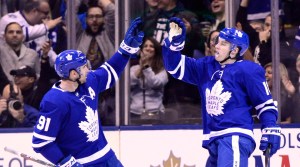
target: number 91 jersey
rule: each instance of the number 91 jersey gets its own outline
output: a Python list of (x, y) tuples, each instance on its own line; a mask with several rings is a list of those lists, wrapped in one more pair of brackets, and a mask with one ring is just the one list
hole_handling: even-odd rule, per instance
[(98, 116), (98, 105), (99, 93), (113, 86), (116, 81), (128, 62), (129, 58), (117, 52), (111, 59), (96, 70), (88, 72), (86, 83), (82, 84), (73, 92), (69, 92), (59, 88), (60, 82), (56, 83), (47, 93), (44, 97), (40, 105), (40, 116), (34, 128), (32, 144), (33, 148), (36, 152), (41, 153), (46, 158), (53, 163), (56, 164), (69, 155), (73, 156), (77, 162), (86, 166), (99, 164), (111, 157), (114, 153), (105, 138)]

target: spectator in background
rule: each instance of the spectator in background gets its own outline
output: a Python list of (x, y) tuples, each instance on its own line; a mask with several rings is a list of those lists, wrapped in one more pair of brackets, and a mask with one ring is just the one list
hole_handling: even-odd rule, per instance
[(219, 31), (218, 30), (214, 30), (212, 31), (211, 31), (205, 44), (205, 56), (214, 56), (215, 54), (215, 47), (217, 39), (219, 35)]
[(209, 37), (208, 37), (212, 31), (218, 31), (222, 30), (225, 26), (225, 0), (208, 0), (207, 5), (208, 5), (209, 13), (202, 16), (201, 19), (200, 23), (195, 27), (197, 33), (199, 37), (199, 42), (198, 46), (199, 52), (197, 57), (202, 57), (208, 54), (206, 44)]
[[(262, 31), (258, 31), (254, 29), (255, 28), (251, 26), (247, 20), (246, 15), (247, 17), (247, 11), (250, 0), (241, 0), (240, 6), (237, 14), (237, 18), (236, 21), (240, 23), (243, 31), (245, 31), (248, 35), (249, 33), (250, 41), (250, 48), (254, 58), (254, 61), (264, 67), (266, 64), (272, 61), (272, 52), (271, 48), (272, 44), (271, 37), (272, 22), (270, 12), (266, 16), (264, 20), (263, 26), (263, 30)], [(291, 66), (295, 61), (295, 57), (291, 56), (290, 53), (291, 47), (285, 36), (283, 24), (282, 20), (279, 17), (280, 43), (280, 61), (287, 67), (291, 67)]]
[[(280, 100), (281, 120), (281, 122), (282, 124), (287, 123), (291, 123), (291, 116), (294, 110), (293, 97), (296, 91), (295, 87), (291, 81), (289, 77), (289, 75), (287, 69), (284, 65), (285, 64), (280, 63), (279, 68), (281, 85)], [(271, 92), (271, 95), (273, 91), (274, 91), (272, 87), (272, 62), (268, 63), (264, 66), (265, 71), (265, 75), (267, 83)]]
[(4, 88), (8, 83), (9, 85), (9, 82), (2, 68), (1, 63), (0, 64), (0, 95), (1, 97)]
[(168, 77), (167, 73), (164, 68), (163, 64), (161, 46), (154, 38), (150, 37), (145, 37), (141, 49), (139, 63), (138, 65), (135, 65), (130, 68), (130, 81), (131, 86), (130, 103), (130, 107), (131, 119), (141, 118), (141, 116), (153, 116), (159, 119), (163, 114), (165, 110), (164, 106), (163, 101), (164, 88), (168, 81)]
[[(93, 3), (89, 3), (90, 5), (87, 10), (86, 17), (86, 29), (82, 32), (77, 40), (77, 49), (82, 51), (87, 57), (91, 64), (92, 69), (95, 70), (112, 56), (115, 52), (114, 44), (115, 40), (115, 5), (109, 0), (100, 0)], [(115, 94), (114, 88), (111, 88), (101, 93), (99, 100), (98, 110), (102, 125), (110, 125), (114, 123), (111, 118), (114, 114), (115, 108), (114, 94)]]
[(143, 30), (145, 34), (145, 36), (153, 36), (154, 31), (156, 26), (156, 20), (158, 17), (159, 12), (158, 7), (158, 0), (145, 0), (146, 4), (147, 4), (146, 8), (141, 17), (142, 17), (143, 20), (148, 20), (144, 23), (143, 27)]
[[(60, 23), (61, 23), (61, 17), (51, 20), (44, 20), (49, 16), (50, 8), (47, 0), (27, 0), (25, 4), (24, 5), (24, 9), (13, 13), (9, 13), (1, 18), (0, 23), (0, 43), (4, 43), (4, 30), (6, 26), (7, 25), (12, 22), (16, 22), (20, 24), (23, 30), (24, 38), (25, 45), (37, 51), (42, 47), (40, 47), (45, 41), (35, 41), (38, 37), (46, 36), (48, 31), (49, 30), (53, 28)], [(55, 57), (51, 59), (55, 61)]]
[(47, 0), (41, 0), (37, 1), (35, 0), (27, 0), (26, 2), (23, 10), (12, 13), (9, 13), (1, 18), (0, 23), (1, 23), (0, 34), (0, 40), (1, 38), (3, 42), (4, 41), (3, 37), (4, 31), (5, 26), (11, 22), (18, 22), (22, 27), (25, 31), (24, 30), (24, 34), (26, 37), (25, 42), (27, 42), (41, 36), (46, 35), (46, 34), (48, 30), (54, 28), (55, 26), (61, 22), (61, 17), (58, 18), (53, 20), (49, 20), (43, 23), (43, 20), (48, 16), (50, 9), (49, 10), (49, 5)]
[(31, 106), (25, 103), (24, 104), (23, 97), (21, 91), (17, 86), (10, 83), (5, 87), (3, 91), (3, 95), (0, 100), (0, 127), (7, 128), (28, 127), (33, 127), (35, 124), (37, 120), (39, 114), (38, 110)]
[[(249, 48), (252, 54), (254, 54), (254, 51), (256, 47), (260, 44), (260, 38), (258, 37), (264, 38), (261, 40), (266, 40), (266, 38), (270, 38), (268, 36), (270, 35), (269, 30), (270, 32), (269, 25), (269, 19), (268, 21), (266, 17), (265, 20), (262, 22), (266, 22), (265, 32), (262, 32), (264, 27), (262, 23), (261, 25), (262, 27), (258, 29), (255, 29), (255, 27), (252, 27), (248, 21), (247, 18), (247, 12), (248, 8), (249, 0), (241, 0), (240, 5), (237, 12), (236, 19), (237, 25), (239, 25), (240, 23), (241, 29), (242, 31), (246, 32), (249, 36), (250, 48)], [(263, 65), (269, 62), (271, 61), (267, 61), (266, 63), (263, 63)]]
[(82, 51), (86, 55), (92, 66), (93, 71), (100, 66), (104, 62), (109, 59), (111, 55), (115, 52), (114, 46), (115, 36), (115, 7), (113, 3), (109, 0), (100, 0), (103, 5), (103, 9), (98, 6), (90, 6), (87, 11), (86, 19), (87, 27), (85, 31), (81, 33), (81, 34), (77, 40), (77, 49)]
[(5, 32), (4, 36), (6, 42), (1, 45), (0, 46), (0, 62), (4, 72), (8, 80), (12, 81), (13, 77), (10, 75), (10, 71), (16, 68), (18, 68), (22, 66), (27, 65), (35, 69), (38, 78), (40, 74), (40, 65), (39, 58), (34, 50), (31, 49), (26, 47), (22, 42), (24, 38), (23, 32), (21, 27), (18, 23), (14, 22), (10, 22), (5, 28)]
[(300, 105), (299, 107), (300, 101), (300, 52), (298, 52), (297, 58), (295, 63), (296, 65), (296, 72), (295, 79), (293, 81), (294, 86), (295, 84), (295, 88), (294, 103), (293, 109), (294, 109), (291, 117), (292, 119), (292, 123), (300, 123)]
[[(61, 29), (61, 24), (60, 24), (54, 28), (48, 31), (46, 35), (34, 39), (34, 45), (31, 45), (31, 48), (35, 50), (40, 58), (47, 56), (48, 59), (51, 66), (53, 67), (57, 54), (54, 50), (54, 46), (55, 48), (57, 45), (57, 32), (60, 27)], [(50, 47), (48, 51), (47, 50), (47, 55), (43, 52), (44, 48), (42, 48), (46, 45), (49, 45)], [(43, 21), (50, 20), (51, 16), (51, 14), (47, 14), (49, 15)], [(60, 42), (59, 44), (61, 44)]]
[[(21, 66), (20, 68), (16, 69), (10, 71), (10, 73), (14, 78), (14, 83), (19, 87), (24, 98), (24, 101), (28, 104), (29, 98), (34, 98), (32, 95), (33, 92), (33, 95), (39, 95), (32, 91), (34, 90), (33, 88), (37, 80), (36, 73), (34, 69), (28, 66)], [(33, 106), (37, 109), (39, 108), (35, 106)]]
[(210, 5), (212, 13), (215, 17), (215, 19), (212, 25), (211, 31), (212, 30), (223, 30), (221, 29), (225, 28), (225, 0), (211, 0), (211, 5)]
[(28, 66), (23, 66), (18, 69), (13, 69), (10, 73), (14, 78), (14, 82), (20, 89), (25, 103), (39, 110), (39, 106), (42, 99), (44, 95), (52, 86), (54, 81), (51, 81), (49, 74), (55, 72), (53, 68), (50, 66), (49, 61), (43, 60), (41, 63), (41, 74), (39, 78), (40, 79), (37, 79), (35, 70), (32, 68)]
[[(247, 20), (254, 29), (258, 32), (264, 30), (262, 29), (263, 27), (264, 21), (267, 16), (271, 14), (271, 0), (246, 0), (249, 1), (247, 13)], [(279, 0), (279, 14), (281, 17), (284, 13), (282, 9), (282, 0)]]

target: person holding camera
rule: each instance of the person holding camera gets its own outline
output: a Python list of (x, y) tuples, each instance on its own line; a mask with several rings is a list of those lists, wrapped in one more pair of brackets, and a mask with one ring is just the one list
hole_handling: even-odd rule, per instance
[(38, 117), (38, 110), (37, 110), (31, 106), (26, 104), (24, 104), (22, 95), (20, 89), (16, 86), (11, 83), (7, 85), (6, 85), (3, 91), (3, 95), (0, 99), (0, 127), (5, 128), (27, 127), (33, 127), (35, 124)]
[(11, 70), (9, 75), (12, 75), (14, 79), (14, 83), (20, 88), (23, 98), (24, 103), (25, 103), (37, 109), (38, 111), (40, 103), (43, 97), (46, 93), (52, 86), (56, 80), (53, 81), (54, 78), (49, 77), (49, 74), (55, 72), (53, 68), (51, 68), (48, 59), (47, 62), (41, 62), (41, 70), (40, 77), (38, 80), (36, 73), (36, 71), (32, 67), (25, 65), (27, 66), (21, 66), (20, 68)]

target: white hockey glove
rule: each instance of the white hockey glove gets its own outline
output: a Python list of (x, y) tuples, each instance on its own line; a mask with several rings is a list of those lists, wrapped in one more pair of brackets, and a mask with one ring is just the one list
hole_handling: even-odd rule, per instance
[(142, 44), (144, 36), (144, 32), (140, 30), (139, 24), (140, 26), (142, 23), (142, 21), (140, 17), (138, 17), (132, 22), (125, 35), (125, 37), (121, 44), (120, 45), (119, 52), (121, 52), (123, 54), (131, 56), (135, 54), (140, 50), (139, 46)]
[(69, 156), (63, 159), (60, 163), (55, 166), (57, 167), (83, 167), (83, 165), (79, 164), (73, 156), (69, 155)]
[(171, 17), (173, 18), (170, 18), (170, 29), (168, 35), (168, 39), (167, 37), (164, 41), (165, 46), (169, 48), (173, 51), (179, 51), (183, 49), (185, 44), (186, 30), (186, 28), (183, 22), (180, 18), (175, 17)]

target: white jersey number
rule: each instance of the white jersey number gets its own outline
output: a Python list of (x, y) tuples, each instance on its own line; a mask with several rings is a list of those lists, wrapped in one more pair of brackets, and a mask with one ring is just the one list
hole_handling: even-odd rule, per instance
[(39, 124), (37, 125), (37, 129), (41, 130), (48, 131), (51, 120), (51, 118), (47, 118), (43, 116), (40, 116), (39, 120), (38, 121)]

